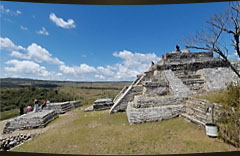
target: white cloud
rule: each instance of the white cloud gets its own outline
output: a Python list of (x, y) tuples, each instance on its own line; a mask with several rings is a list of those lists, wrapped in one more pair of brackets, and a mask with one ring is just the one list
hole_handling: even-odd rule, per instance
[(16, 74), (18, 73), (19, 74), (32, 74), (45, 77), (50, 75), (50, 72), (47, 71), (45, 67), (41, 66), (38, 64), (34, 62), (30, 61), (25, 61), (27, 60), (21, 61), (17, 60), (13, 59), (15, 60), (10, 60), (6, 62), (6, 64), (11, 66), (10, 68), (9, 66), (4, 68), (6, 72), (8, 72)]
[(27, 56), (32, 59), (33, 59), (38, 62), (40, 63), (44, 61), (49, 63), (52, 64), (58, 64), (60, 65), (64, 63), (57, 58), (53, 58), (51, 53), (50, 53), (44, 48), (43, 48), (35, 43), (32, 43), (31, 45), (27, 47), (27, 53), (28, 51)]
[(25, 48), (21, 47), (23, 46), (15, 45), (9, 38), (5, 37), (5, 38), (0, 37), (0, 49), (6, 49), (11, 51), (12, 50), (25, 50)]
[(10, 55), (13, 57), (25, 59), (30, 59), (30, 57), (21, 53), (17, 51), (12, 51)]
[(75, 23), (73, 19), (69, 19), (66, 21), (65, 22), (62, 18), (58, 17), (53, 13), (52, 12), (49, 16), (49, 19), (52, 21), (58, 26), (62, 28), (70, 29), (71, 28), (75, 28), (76, 27)]
[(93, 67), (86, 64), (82, 64), (79, 66), (74, 66), (70, 67), (65, 65), (60, 65), (59, 70), (61, 71), (65, 74), (67, 74), (75, 76), (82, 76), (80, 75), (91, 73), (96, 72), (96, 69)]
[(22, 14), (22, 12), (18, 10), (17, 9), (16, 14), (18, 14), (18, 15)]
[(118, 57), (122, 59), (122, 62), (118, 63), (114, 65), (114, 72), (115, 70), (114, 77), (111, 79), (124, 80), (135, 79), (138, 74), (142, 74), (143, 73), (149, 69), (151, 65), (151, 61), (156, 62), (160, 61), (160, 58), (155, 55), (157, 54), (153, 53), (138, 53), (136, 52), (134, 53), (130, 51), (124, 50), (122, 51), (113, 53), (113, 56)]
[(107, 68), (100, 66), (98, 68), (97, 66), (97, 71), (102, 74), (108, 76), (112, 76), (115, 74), (112, 70), (114, 69), (110, 66), (105, 67)]
[[(18, 46), (13, 43), (9, 38), (0, 38), (0, 49), (5, 49), (11, 52), (11, 56), (14, 57), (24, 59), (32, 59), (39, 63), (46, 62), (50, 64), (56, 64), (60, 65), (65, 64), (57, 58), (56, 57), (52, 57), (52, 54), (47, 51), (46, 49), (35, 43), (33, 43), (29, 46), (27, 48), (23, 48), (23, 47), (18, 45)], [(23, 50), (27, 53), (22, 53), (16, 50)]]
[(96, 78), (104, 80), (106, 78), (102, 75), (95, 75), (95, 79)]
[(123, 51), (113, 53), (113, 56), (123, 59), (122, 60), (121, 62), (110, 66), (111, 65), (105, 66), (107, 67), (100, 66), (95, 69), (97, 70), (96, 73), (95, 78), (109, 80), (131, 80), (135, 79), (138, 74), (142, 74), (143, 73), (149, 69), (151, 65), (151, 61), (155, 62), (155, 63), (159, 61), (161, 59), (155, 55), (157, 54), (151, 53), (144, 53), (146, 54), (140, 53), (134, 53), (130, 51), (125, 50)]
[(22, 12), (18, 10), (14, 11), (11, 10), (6, 8), (2, 5), (0, 5), (0, 13), (12, 15), (16, 16), (22, 14)]
[(24, 30), (28, 30), (28, 28), (21, 25), (20, 28), (20, 29)]
[(49, 34), (43, 26), (42, 29), (36, 32), (38, 34), (44, 35), (48, 36)]

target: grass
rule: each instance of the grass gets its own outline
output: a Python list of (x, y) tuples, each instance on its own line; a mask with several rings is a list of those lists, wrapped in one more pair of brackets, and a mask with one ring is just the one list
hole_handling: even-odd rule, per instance
[(111, 115), (106, 111), (85, 112), (80, 108), (78, 108), (57, 119), (47, 126), (51, 127), (47, 132), (37, 136), (31, 141), (24, 144), (14, 149), (14, 151), (25, 152), (55, 153), (78, 154), (159, 154), (186, 153), (213, 152), (237, 150), (237, 149), (224, 143), (218, 139), (213, 139), (206, 136), (203, 129), (195, 124), (189, 123), (180, 118), (150, 123), (141, 124), (130, 126), (127, 120), (126, 113), (119, 113)]
[(1, 112), (0, 113), (0, 120), (3, 120), (15, 117), (19, 115), (19, 109), (12, 109), (12, 110)]
[(94, 101), (99, 98), (107, 98), (105, 97), (111, 98), (113, 99), (120, 91), (121, 90), (111, 89), (106, 90), (98, 89), (81, 89), (73, 87), (63, 87), (65, 88), (60, 88), (60, 92), (63, 92), (68, 94), (75, 95), (73, 96), (77, 98), (75, 99), (80, 99), (84, 105), (94, 104), (93, 103)]

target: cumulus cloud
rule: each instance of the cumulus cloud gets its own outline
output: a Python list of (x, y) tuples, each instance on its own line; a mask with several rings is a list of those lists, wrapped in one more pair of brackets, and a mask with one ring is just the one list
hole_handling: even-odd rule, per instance
[(49, 15), (49, 19), (53, 22), (58, 26), (62, 28), (70, 29), (71, 28), (75, 28), (76, 27), (75, 23), (73, 19), (68, 19), (67, 21), (63, 21), (65, 20), (61, 18), (56, 16), (54, 13), (52, 13)]
[(24, 30), (28, 30), (28, 28), (21, 25), (20, 28), (20, 29)]
[(22, 12), (18, 10), (17, 9), (16, 14), (18, 14), (18, 15), (22, 14)]
[(11, 10), (6, 8), (2, 5), (0, 5), (0, 13), (7, 14), (14, 16), (16, 16), (22, 14), (22, 12), (18, 10), (14, 11)]
[(25, 48), (23, 48), (23, 47), (19, 45), (15, 45), (10, 39), (6, 37), (4, 38), (0, 37), (0, 49), (6, 49), (11, 51), (12, 50), (25, 50)]
[(102, 75), (95, 75), (95, 78), (104, 80), (106, 78)]
[(99, 79), (112, 80), (131, 80), (135, 79), (138, 74), (141, 74), (149, 69), (153, 60), (153, 62), (157, 62), (161, 59), (155, 55), (157, 54), (151, 53), (140, 53), (124, 50), (122, 51), (113, 53), (113, 56), (117, 57), (121, 59), (121, 62), (115, 64), (110, 66), (110, 65), (104, 66), (106, 67), (100, 66), (96, 68), (96, 73), (95, 78)]
[(12, 51), (10, 55), (13, 57), (25, 59), (30, 59), (30, 57), (21, 53), (17, 51)]
[(41, 30), (40, 28), (40, 30), (36, 32), (37, 34), (44, 35), (48, 36), (49, 34), (45, 28), (43, 26)]
[[(50, 64), (56, 64), (60, 65), (65, 64), (57, 58), (56, 57), (52, 57), (52, 54), (46, 50), (46, 49), (35, 43), (33, 43), (29, 46), (26, 48), (21, 47), (23, 46), (16, 45), (8, 38), (0, 38), (0, 49), (5, 49), (11, 52), (11, 56), (14, 57), (24, 59), (32, 59), (37, 62), (39, 63), (46, 62)], [(25, 53), (22, 53), (17, 50), (24, 50)]]
[(111, 70), (115, 69), (110, 66), (104, 67), (100, 66), (98, 67), (97, 68), (98, 73), (100, 73), (107, 76), (113, 76), (115, 73)]
[(51, 64), (58, 64), (60, 65), (64, 63), (57, 58), (53, 58), (51, 53), (50, 53), (44, 48), (40, 46), (35, 43), (32, 43), (31, 45), (27, 47), (27, 56), (36, 61), (40, 63), (44, 61), (45, 62), (47, 62)]
[(113, 55), (114, 56), (122, 59), (122, 62), (115, 65), (116, 70), (114, 78), (119, 80), (123, 80), (137, 78), (135, 77), (139, 74), (141, 74), (149, 69), (151, 65), (151, 61), (156, 62), (160, 61), (160, 58), (154, 53), (140, 53), (136, 52), (134, 53), (130, 51), (125, 50), (118, 52), (114, 52)]
[(63, 64), (64, 65), (60, 65), (59, 70), (63, 72), (65, 74), (67, 74), (75, 76), (82, 76), (80, 75), (91, 73), (96, 72), (96, 69), (93, 67), (86, 64), (82, 64), (78, 66), (71, 66), (73, 67), (67, 66)]
[(32, 74), (45, 77), (50, 75), (50, 74), (46, 69), (45, 67), (41, 66), (38, 64), (32, 61), (25, 60), (23, 61), (16, 60), (14, 59), (15, 60), (10, 60), (5, 63), (8, 65), (10, 65), (10, 68), (9, 66), (4, 68), (6, 72), (14, 73), (25, 74)]

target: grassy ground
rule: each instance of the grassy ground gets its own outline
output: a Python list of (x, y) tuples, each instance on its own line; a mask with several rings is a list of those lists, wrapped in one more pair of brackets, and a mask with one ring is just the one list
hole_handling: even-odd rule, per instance
[(3, 120), (11, 118), (19, 115), (19, 109), (12, 109), (12, 110), (1, 112), (0, 113), (0, 121)]
[(55, 120), (46, 127), (50, 127), (47, 132), (37, 136), (31, 141), (24, 144), (14, 149), (14, 151), (25, 152), (57, 153), (86, 154), (157, 154), (180, 153), (188, 153), (211, 152), (225, 151), (240, 150), (224, 143), (220, 140), (207, 137), (202, 128), (194, 124), (187, 122), (181, 118), (137, 125), (130, 126), (127, 120), (127, 117), (125, 113), (119, 113), (111, 115), (106, 111), (84, 112), (82, 108), (73, 110)]

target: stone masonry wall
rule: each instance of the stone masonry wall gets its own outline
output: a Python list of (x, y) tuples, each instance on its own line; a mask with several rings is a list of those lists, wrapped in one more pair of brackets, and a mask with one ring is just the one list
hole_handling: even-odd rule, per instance
[(31, 112), (20, 116), (12, 119), (8, 121), (5, 125), (4, 130), (3, 128), (3, 133), (7, 133), (15, 130), (30, 129), (41, 127), (45, 127), (47, 124), (53, 120), (58, 117), (58, 113), (52, 110), (43, 110), (40, 112)]
[(220, 115), (220, 109), (221, 105), (214, 103), (210, 103), (210, 102), (206, 100), (189, 97), (188, 98), (184, 105), (184, 110), (183, 108), (182, 116), (188, 119), (193, 122), (197, 123), (198, 124), (204, 125), (207, 123), (211, 123), (217, 121)]
[(189, 88), (184, 84), (183, 83), (177, 76), (175, 76), (174, 72), (173, 72), (170, 70), (164, 70), (166, 71), (162, 71), (164, 72), (167, 79), (168, 79), (169, 85), (171, 89), (173, 95), (178, 96), (185, 96), (189, 94), (191, 94), (191, 92)]
[(117, 108), (113, 109), (117, 112), (120, 111), (125, 111), (127, 108), (128, 102), (133, 100), (133, 99), (135, 95), (139, 95), (142, 94), (142, 86), (140, 86), (136, 85), (138, 86), (133, 86), (133, 87), (129, 93), (124, 97), (123, 98), (121, 101), (121, 104), (115, 107)]
[(127, 113), (128, 120), (130, 124), (135, 124), (140, 123), (157, 121), (166, 119), (170, 119), (178, 116), (181, 114), (183, 107), (183, 105), (172, 105), (156, 107), (146, 108), (134, 108), (132, 103), (129, 103), (127, 107), (126, 113)]
[(207, 91), (212, 91), (219, 90), (227, 88), (227, 85), (231, 83), (231, 82), (235, 82), (239, 80), (240, 80), (234, 72), (229, 68), (220, 67), (218, 68), (206, 68), (198, 71), (198, 73), (202, 74), (205, 79), (206, 86), (205, 86)]
[(133, 101), (134, 103), (134, 107), (137, 108), (143, 108), (156, 107), (170, 105), (180, 105), (184, 103), (187, 98), (185, 97), (168, 96), (163, 96), (151, 97), (140, 95), (136, 96), (135, 96)]

